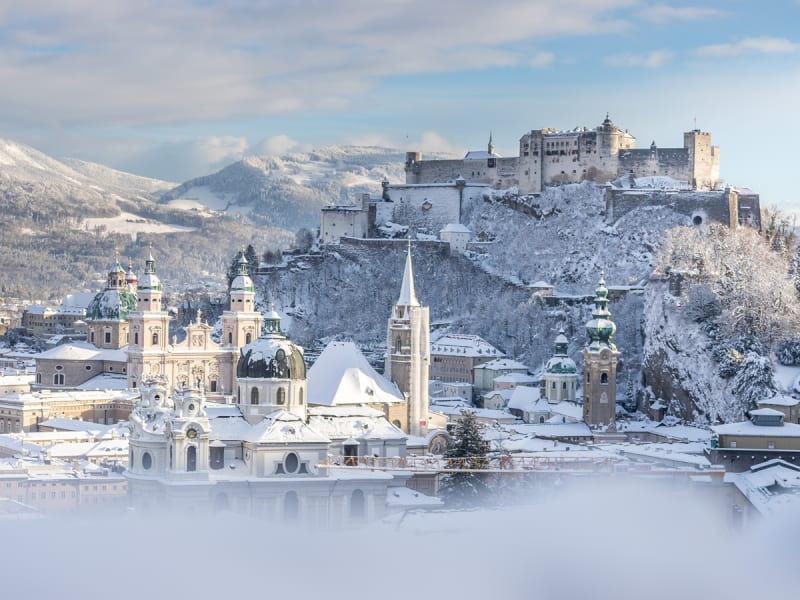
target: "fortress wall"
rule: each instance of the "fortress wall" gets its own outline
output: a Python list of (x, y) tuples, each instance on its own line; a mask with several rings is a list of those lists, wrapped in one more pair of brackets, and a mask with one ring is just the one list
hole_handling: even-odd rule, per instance
[(641, 206), (667, 206), (677, 212), (687, 216), (687, 224), (692, 223), (694, 218), (698, 218), (702, 222), (717, 222), (729, 226), (731, 221), (731, 209), (729, 205), (728, 194), (722, 191), (710, 191), (706, 192), (690, 191), (663, 191), (659, 190), (647, 191), (638, 190), (634, 191), (606, 188), (606, 221), (610, 223), (616, 221), (629, 212)]
[(667, 148), (654, 150), (648, 149), (631, 149), (621, 151), (619, 157), (619, 175), (627, 174), (632, 172), (636, 177), (649, 176), (667, 176), (680, 181), (691, 181), (691, 174), (688, 151), (684, 148)]
[(457, 159), (459, 160), (424, 160), (415, 162), (406, 167), (406, 184), (431, 183), (445, 183), (453, 181), (464, 173), (465, 169), (465, 160)]

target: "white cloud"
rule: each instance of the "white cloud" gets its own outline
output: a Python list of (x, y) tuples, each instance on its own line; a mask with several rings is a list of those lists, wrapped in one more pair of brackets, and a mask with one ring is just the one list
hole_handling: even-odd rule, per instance
[(248, 144), (246, 138), (230, 136), (207, 136), (165, 143), (149, 149), (125, 160), (126, 169), (136, 173), (145, 173), (152, 177), (160, 178), (170, 181), (183, 181), (214, 172), (242, 158), (248, 152)]
[(534, 54), (527, 63), (532, 67), (542, 67), (547, 66), (553, 63), (555, 59), (555, 55), (551, 52), (541, 51)]
[(637, 13), (645, 20), (656, 23), (662, 23), (674, 21), (690, 21), (706, 19), (712, 17), (724, 16), (724, 12), (713, 8), (688, 6), (678, 7), (660, 4), (644, 7)]
[[(10, 122), (36, 124), (48, 117), (68, 127), (83, 123), (92, 127), (186, 122), (310, 110), (331, 112), (346, 108), (383, 77), (525, 64), (529, 59), (524, 49), (530, 41), (622, 31), (629, 25), (619, 14), (633, 0), (495, 0), (489, 8), (483, 0), (462, 0), (456, 12), (450, 4), (416, 0), (365, 3), (360, 0), (315, 3), (312, 11), (306, 3), (178, 0), (166, 4), (148, 0), (116, 4), (99, 0), (55, 0), (45, 3), (8, 0), (0, 10), (0, 36), (0, 81), (15, 94), (0, 94), (0, 114)], [(535, 67), (551, 61), (547, 52), (533, 56)]]
[(674, 52), (666, 50), (656, 50), (643, 55), (629, 54), (617, 55), (606, 57), (604, 62), (609, 66), (630, 67), (656, 68), (662, 66), (673, 59)]
[(284, 134), (280, 134), (265, 138), (247, 149), (247, 154), (261, 156), (265, 155), (278, 156), (293, 152), (299, 152), (308, 149), (297, 141)]
[(755, 37), (745, 38), (737, 42), (702, 46), (695, 50), (696, 54), (702, 56), (734, 56), (749, 53), (782, 54), (787, 54), (797, 52), (800, 48), (800, 44), (785, 38), (764, 36), (760, 37)]
[(370, 146), (386, 148), (398, 148), (402, 146), (399, 143), (386, 134), (374, 132), (369, 132), (345, 138), (344, 143), (348, 145), (359, 146)]
[(451, 142), (437, 132), (432, 130), (427, 130), (422, 133), (419, 141), (413, 143), (407, 146), (409, 150), (420, 150), (424, 152), (438, 152), (461, 155), (465, 153), (465, 148)]

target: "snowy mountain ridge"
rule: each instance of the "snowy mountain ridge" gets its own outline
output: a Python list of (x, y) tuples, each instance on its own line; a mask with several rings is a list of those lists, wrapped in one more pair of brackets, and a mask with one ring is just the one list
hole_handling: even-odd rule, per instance
[(364, 192), (379, 195), (383, 179), (395, 183), (404, 181), (405, 151), (380, 147), (331, 145), (307, 152), (285, 154), (281, 156), (248, 156), (212, 174), (190, 180), (164, 194), (160, 202), (183, 208), (202, 207), (241, 214), (252, 222), (286, 228), (295, 231), (301, 227), (314, 228), (319, 227), (320, 211), (324, 206), (338, 203), (345, 204), (355, 202), (356, 194)]

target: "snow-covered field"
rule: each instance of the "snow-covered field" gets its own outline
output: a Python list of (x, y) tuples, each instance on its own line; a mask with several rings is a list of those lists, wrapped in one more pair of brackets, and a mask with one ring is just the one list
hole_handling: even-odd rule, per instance
[(80, 228), (91, 230), (99, 226), (105, 227), (108, 232), (119, 233), (130, 235), (133, 240), (138, 233), (156, 233), (160, 234), (178, 232), (196, 231), (196, 228), (166, 224), (142, 218), (131, 213), (123, 212), (118, 216), (107, 218), (86, 218)]

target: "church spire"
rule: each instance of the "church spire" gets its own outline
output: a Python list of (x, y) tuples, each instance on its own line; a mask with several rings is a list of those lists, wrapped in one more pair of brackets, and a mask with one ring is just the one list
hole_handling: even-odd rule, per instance
[(400, 294), (397, 305), (402, 306), (420, 306), (419, 302), (416, 296), (414, 282), (411, 252), (411, 239), (409, 236), (408, 241), (408, 246), (405, 267)]
[(494, 149), (492, 132), (490, 130), (490, 134), (488, 144), (488, 152), (490, 155), (494, 154)]

